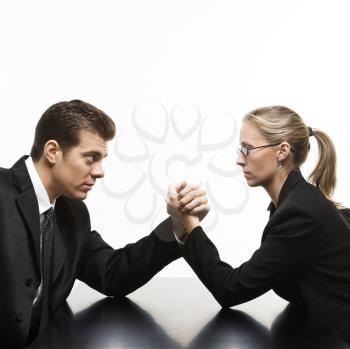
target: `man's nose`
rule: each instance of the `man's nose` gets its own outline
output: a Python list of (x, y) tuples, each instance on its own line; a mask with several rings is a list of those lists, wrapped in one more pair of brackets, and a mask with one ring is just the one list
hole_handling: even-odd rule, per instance
[(93, 168), (92, 167), (91, 176), (94, 178), (103, 178), (104, 176), (104, 171), (101, 163), (97, 163), (99, 164), (95, 164)]

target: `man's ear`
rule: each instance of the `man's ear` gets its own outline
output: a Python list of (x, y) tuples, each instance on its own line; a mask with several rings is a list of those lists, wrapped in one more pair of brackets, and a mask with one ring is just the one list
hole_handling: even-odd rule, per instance
[(56, 163), (59, 156), (61, 155), (62, 151), (57, 141), (53, 140), (49, 140), (44, 144), (43, 154), (46, 159), (50, 164), (54, 164)]
[(289, 155), (291, 151), (290, 144), (287, 142), (282, 142), (279, 146), (279, 148), (277, 152), (277, 160), (280, 162), (284, 161)]

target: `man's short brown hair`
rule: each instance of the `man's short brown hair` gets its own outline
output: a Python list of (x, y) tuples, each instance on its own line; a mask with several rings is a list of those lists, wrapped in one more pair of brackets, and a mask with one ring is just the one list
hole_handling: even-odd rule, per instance
[(106, 141), (113, 139), (115, 135), (116, 130), (114, 121), (104, 112), (90, 104), (80, 100), (71, 100), (57, 103), (48, 108), (41, 117), (36, 127), (34, 141), (30, 154), (34, 162), (38, 161), (42, 155), (45, 143), (49, 140), (56, 140), (64, 152), (79, 144), (80, 140), (79, 136), (81, 130), (85, 130), (97, 134)]

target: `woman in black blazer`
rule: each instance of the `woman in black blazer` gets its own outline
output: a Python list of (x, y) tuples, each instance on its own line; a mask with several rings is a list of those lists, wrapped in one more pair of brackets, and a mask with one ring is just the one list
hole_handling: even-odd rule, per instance
[[(336, 183), (336, 157), (333, 143), (324, 132), (307, 127), (298, 114), (288, 108), (279, 106), (255, 109), (244, 117), (240, 133), (241, 146), (238, 150), (237, 164), (241, 166), (248, 185), (252, 187), (262, 186), (270, 196), (270, 218), (263, 232), (260, 248), (254, 252), (250, 259), (237, 268), (233, 268), (220, 259), (218, 251), (199, 225), (198, 218), (186, 214), (191, 207), (181, 198), (192, 189), (184, 184), (176, 189), (178, 196), (170, 195), (168, 202), (168, 212), (172, 214), (173, 220), (179, 220), (181, 211), (185, 229), (188, 235), (182, 249), (184, 258), (222, 307), (230, 307), (253, 299), (272, 289), (280, 296), (288, 301), (305, 306), (307, 310), (323, 319), (350, 344), (350, 210), (343, 208), (331, 199)], [(299, 169), (306, 159), (310, 148), (309, 137), (315, 137), (318, 144), (319, 156), (317, 164), (306, 182)]]

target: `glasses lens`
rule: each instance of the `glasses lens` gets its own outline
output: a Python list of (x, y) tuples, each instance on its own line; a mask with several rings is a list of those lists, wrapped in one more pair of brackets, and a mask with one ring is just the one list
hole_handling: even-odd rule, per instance
[(239, 155), (243, 154), (241, 155), (246, 156), (248, 155), (248, 149), (246, 147), (242, 146), (241, 147), (237, 149), (237, 154)]

